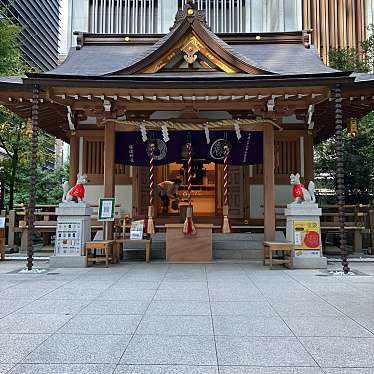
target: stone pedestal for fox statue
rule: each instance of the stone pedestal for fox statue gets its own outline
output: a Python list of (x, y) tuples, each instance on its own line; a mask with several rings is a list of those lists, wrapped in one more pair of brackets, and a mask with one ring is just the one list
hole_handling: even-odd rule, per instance
[(76, 185), (70, 188), (68, 182), (63, 183), (63, 194), (62, 201), (56, 210), (57, 218), (57, 223), (55, 245), (54, 256), (50, 256), (50, 268), (71, 267), (86, 267), (86, 260), (84, 254), (84, 247), (86, 242), (91, 240), (91, 221), (92, 209), (88, 203), (84, 202), (85, 192), (84, 186), (88, 183), (87, 175), (79, 175), (77, 179)]
[(322, 256), (321, 234), (320, 225), (320, 218), (322, 211), (316, 202), (315, 193), (315, 185), (313, 181), (309, 181), (307, 190), (300, 181), (300, 173), (290, 175), (290, 183), (292, 186), (292, 194), (295, 200), (289, 204), (285, 210), (285, 215), (287, 220), (286, 231), (286, 237), (288, 241), (292, 242), (294, 246), (293, 257), (294, 268), (323, 269), (327, 268), (327, 259)]

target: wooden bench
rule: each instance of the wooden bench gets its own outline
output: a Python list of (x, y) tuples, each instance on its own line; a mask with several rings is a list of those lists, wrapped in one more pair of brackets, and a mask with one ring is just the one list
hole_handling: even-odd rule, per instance
[[(115, 241), (116, 245), (114, 246), (118, 249), (117, 250), (119, 254), (121, 250), (121, 245), (123, 245), (123, 251), (125, 252), (138, 251), (145, 251), (145, 260), (148, 264), (151, 258), (151, 239), (132, 240), (130, 239), (116, 239)], [(134, 244), (139, 244), (137, 243), (144, 244), (144, 249), (142, 248), (134, 248), (128, 247), (129, 245)]]
[[(94, 241), (85, 243), (85, 251), (86, 261), (87, 267), (90, 262), (95, 263), (102, 262), (106, 263), (107, 268), (110, 260), (112, 264), (113, 263), (119, 263), (119, 255), (117, 247), (114, 240), (104, 240), (102, 241)], [(101, 253), (99, 256), (96, 252), (101, 251)]]
[[(266, 241), (262, 244), (264, 244), (264, 260), (263, 262), (264, 266), (269, 265), (271, 270), (274, 263), (275, 264), (281, 264), (285, 265), (288, 269), (293, 269), (293, 259), (292, 255), (293, 247), (293, 242), (276, 242)], [(273, 258), (273, 253), (278, 251), (283, 252), (283, 259)]]

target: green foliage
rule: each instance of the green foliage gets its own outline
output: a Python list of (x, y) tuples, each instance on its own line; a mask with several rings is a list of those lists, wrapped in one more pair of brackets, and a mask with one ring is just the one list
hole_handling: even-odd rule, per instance
[[(69, 172), (69, 164), (62, 165), (54, 170), (49, 170), (39, 166), (37, 170), (36, 193), (36, 204), (58, 204), (61, 200), (63, 192), (62, 185), (64, 181), (68, 180)], [(20, 173), (18, 181), (19, 185), (15, 193), (15, 204), (27, 202), (29, 197), (29, 178), (27, 174)]]
[[(359, 121), (359, 131), (356, 137), (351, 136), (345, 129), (343, 137), (344, 143), (344, 150), (345, 196), (347, 204), (355, 204), (360, 203), (365, 204), (374, 202), (374, 112), (373, 111)], [(343, 71), (370, 72), (374, 72), (374, 27), (372, 24), (368, 29), (370, 35), (367, 40), (362, 43), (359, 49), (339, 49), (330, 51), (330, 66)], [(315, 147), (315, 162), (316, 174), (320, 177), (316, 182), (318, 188), (322, 188), (335, 189), (336, 152), (335, 151), (335, 139), (331, 138)], [(336, 201), (328, 201), (332, 203)]]
[(19, 46), (18, 37), (21, 31), (21, 27), (15, 24), (5, 16), (5, 10), (1, 9), (0, 10), (0, 76), (4, 76), (19, 75), (24, 73), (25, 68), (22, 62), (21, 54)]
[(361, 43), (360, 48), (347, 48), (331, 49), (329, 53), (329, 66), (335, 69), (344, 71), (365, 72), (374, 72), (374, 25), (370, 25), (368, 28), (368, 32), (369, 36), (366, 40)]
[[(5, 152), (4, 156), (0, 158), (1, 177), (5, 184), (5, 202), (10, 209), (14, 203), (27, 203), (29, 198), (29, 176), (31, 157), (31, 123), (24, 120), (4, 107), (0, 105), (0, 146)], [(61, 181), (68, 177), (67, 170), (65, 166), (53, 171), (46, 169), (45, 164), (54, 162), (54, 156), (47, 150), (54, 147), (54, 139), (41, 130), (38, 130), (38, 162), (36, 196), (36, 203), (41, 204), (53, 204), (59, 202), (62, 194)], [(18, 39), (21, 28), (6, 17), (6, 10), (0, 8), (0, 76), (20, 75), (24, 73), (26, 68), (22, 61)]]
[(368, 70), (366, 62), (362, 59), (362, 55), (358, 49), (350, 48), (345, 49), (334, 49), (330, 50), (329, 62), (331, 67), (338, 70), (346, 71), (367, 72)]
[[(31, 150), (30, 122), (26, 122), (19, 117), (3, 107), (0, 107), (0, 146), (5, 150), (6, 156), (0, 160), (0, 165), (6, 188), (6, 202), (11, 209), (14, 203), (25, 203), (28, 201), (29, 181), (29, 173), (31, 158)], [(45, 168), (46, 163), (54, 163), (54, 155), (47, 150), (54, 146), (54, 139), (40, 129), (38, 129), (38, 159), (37, 184), (36, 195), (38, 204), (52, 204), (56, 203), (60, 200), (62, 192), (61, 187), (61, 180), (68, 175), (66, 167), (52, 171)]]
[[(374, 114), (373, 111), (361, 120), (358, 136), (353, 137), (344, 130), (344, 146), (345, 196), (347, 204), (359, 204), (357, 203), (367, 204), (374, 201)], [(321, 176), (322, 179), (317, 180), (317, 188), (324, 188), (335, 189), (335, 178), (330, 178), (335, 176), (336, 162), (335, 139), (331, 138), (315, 147), (315, 160), (316, 174)]]

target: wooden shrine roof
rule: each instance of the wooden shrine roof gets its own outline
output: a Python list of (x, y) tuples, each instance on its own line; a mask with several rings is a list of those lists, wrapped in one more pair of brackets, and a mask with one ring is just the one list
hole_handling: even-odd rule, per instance
[[(83, 43), (77, 48), (72, 48), (66, 60), (55, 69), (45, 73), (45, 76), (61, 77), (65, 76), (76, 77), (119, 77), (134, 74), (133, 69), (142, 61), (146, 62), (151, 54), (157, 52), (155, 46), (159, 47), (161, 43), (165, 43), (165, 37), (140, 35), (115, 35), (111, 36), (100, 34), (83, 34), (79, 35)], [(234, 36), (229, 34), (221, 35), (214, 40), (221, 40), (223, 45), (233, 51), (235, 56), (262, 71), (262, 76), (287, 75), (291, 76), (302, 75), (320, 75), (327, 74), (332, 75), (341, 73), (324, 65), (312, 45), (308, 48), (303, 44), (303, 32), (293, 32), (286, 35), (279, 33), (262, 34), (262, 40), (256, 41), (256, 34), (245, 34)], [(234, 77), (218, 72), (203, 72), (194, 73), (203, 76), (214, 74), (218, 76), (223, 75), (229, 79)], [(152, 76), (156, 79), (163, 79), (165, 74)], [(181, 71), (167, 74), (181, 76)], [(129, 41), (124, 41), (127, 36)]]
[[(360, 118), (373, 109), (374, 85), (373, 74), (352, 74), (332, 69), (323, 64), (310, 42), (310, 36), (307, 32), (219, 34), (214, 34), (206, 24), (204, 13), (187, 3), (184, 9), (177, 14), (175, 23), (167, 35), (118, 35), (77, 33), (78, 46), (72, 49), (64, 62), (55, 69), (42, 73), (30, 73), (25, 77), (0, 77), (0, 102), (24, 118), (31, 117), (31, 100), (32, 84), (40, 84), (40, 127), (58, 138), (68, 141), (72, 124), (86, 117), (93, 117), (115, 119), (128, 115), (128, 119), (136, 119), (130, 115), (135, 112), (151, 113), (158, 110), (182, 111), (186, 108), (200, 110), (231, 110), (233, 118), (238, 118), (235, 113), (241, 113), (249, 119), (262, 118), (278, 120), (285, 116), (295, 115), (306, 120), (310, 107), (314, 108), (315, 137), (318, 142), (330, 136), (334, 133), (334, 104), (331, 100), (331, 91), (338, 82), (343, 90), (343, 119), (348, 119), (353, 116)], [(110, 102), (111, 108), (108, 113), (103, 107), (104, 101)], [(309, 125), (305, 121), (303, 128)]]
[[(45, 73), (27, 74), (32, 79), (65, 78), (75, 79), (80, 78), (95, 80), (115, 79), (119, 80), (135, 76), (144, 80), (163, 80), (174, 77), (181, 78), (184, 72), (188, 77), (193, 73), (201, 79), (216, 77), (227, 80), (233, 79), (235, 74), (243, 74), (259, 78), (307, 76), (341, 76), (346, 74), (330, 68), (323, 64), (310, 42), (310, 35), (305, 32), (247, 34), (214, 34), (207, 25), (204, 11), (198, 10), (194, 4), (186, 4), (184, 8), (177, 13), (174, 24), (167, 35), (118, 35), (77, 33), (77, 47), (72, 48), (66, 60), (55, 69)], [(197, 86), (200, 83), (195, 80)]]

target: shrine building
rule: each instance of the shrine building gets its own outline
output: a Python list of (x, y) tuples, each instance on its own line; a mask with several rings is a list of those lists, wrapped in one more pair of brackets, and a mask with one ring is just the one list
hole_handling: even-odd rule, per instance
[[(374, 82), (372, 76), (334, 70), (323, 64), (311, 43), (311, 35), (308, 31), (271, 33), (213, 33), (206, 24), (205, 13), (192, 4), (187, 4), (178, 12), (169, 34), (103, 34), (77, 33), (77, 43), (63, 63), (55, 69), (44, 73), (29, 73), (24, 78), (0, 78), (0, 101), (23, 118), (33, 117), (34, 123), (56, 137), (70, 143), (70, 185), (74, 184), (78, 174), (87, 174), (86, 201), (96, 205), (100, 197), (115, 197), (122, 213), (135, 217), (146, 216), (149, 203), (149, 140), (155, 141), (155, 185), (166, 180), (182, 179), (181, 198), (187, 186), (187, 142), (192, 145), (192, 200), (194, 221), (221, 225), (224, 201), (223, 166), (225, 144), (229, 144), (228, 167), (228, 202), (230, 223), (264, 232), (264, 240), (274, 240), (277, 228), (276, 207), (292, 201), (290, 173), (300, 173), (302, 182), (306, 184), (314, 178), (313, 145), (330, 137), (353, 118), (359, 119), (373, 109)], [(154, 193), (154, 218), (156, 227), (181, 220), (177, 208), (163, 215), (156, 185)]]

